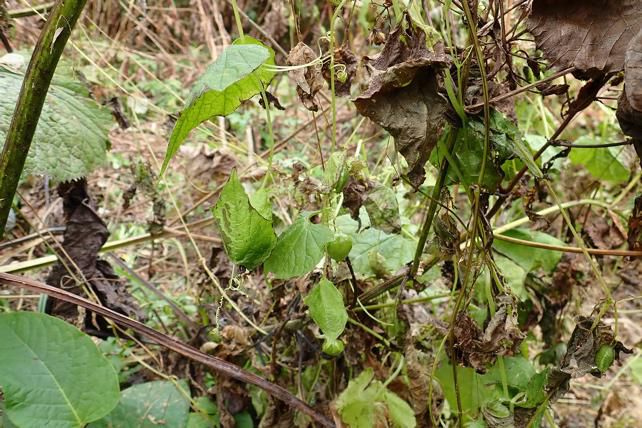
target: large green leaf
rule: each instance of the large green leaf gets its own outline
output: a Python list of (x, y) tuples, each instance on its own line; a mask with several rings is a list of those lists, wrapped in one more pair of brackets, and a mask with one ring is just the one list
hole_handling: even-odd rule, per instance
[(100, 352), (91, 339), (76, 328), (56, 318), (43, 314), (27, 312), (0, 314), (0, 383), (5, 399), (5, 410), (11, 421), (22, 428), (58, 427), (62, 428), (79, 427), (102, 417), (116, 406), (119, 396), (118, 378), (111, 364)]
[[(628, 181), (630, 170), (622, 163), (621, 158), (622, 147), (608, 147), (606, 148), (576, 148), (571, 151), (569, 158), (572, 163), (583, 165), (595, 178), (615, 183), (623, 183)], [(575, 145), (603, 143), (589, 136), (584, 136), (575, 141)]]
[(203, 122), (217, 116), (225, 116), (235, 111), (242, 103), (265, 89), (274, 75), (268, 66), (274, 64), (274, 52), (255, 39), (246, 36), (237, 40), (222, 52), (215, 62), (209, 66), (205, 72), (193, 86), (187, 105), (178, 119), (171, 135), (166, 155), (163, 164), (161, 174), (165, 170), (169, 162), (185, 139), (193, 129)]
[[(540, 267), (549, 273), (554, 270), (561, 258), (562, 253), (555, 251), (525, 246), (497, 239), (495, 239), (493, 245), (494, 249), (506, 256), (525, 269), (527, 273)], [(566, 244), (552, 236), (542, 232), (525, 229), (515, 229), (502, 233), (502, 235), (528, 241), (532, 241), (547, 244), (561, 246)]]
[(297, 220), (280, 235), (275, 247), (269, 257), (265, 262), (264, 266), (267, 271), (274, 273), (276, 278), (287, 279), (307, 274), (320, 262), (324, 254), (325, 247), (333, 238), (333, 234), (327, 226), (311, 223), (308, 215), (300, 215)]
[[(45, 174), (57, 181), (67, 181), (87, 175), (105, 161), (108, 144), (107, 134), (112, 122), (111, 112), (99, 105), (85, 94), (71, 88), (78, 88), (58, 78), (51, 83), (46, 99), (24, 168), (24, 174)], [(20, 92), (23, 76), (0, 67), (0, 131), (0, 149), (3, 146)]]
[[(459, 396), (464, 421), (470, 421), (476, 418), (479, 414), (482, 405), (491, 401), (498, 396), (495, 388), (487, 386), (483, 381), (483, 377), (477, 373), (473, 368), (457, 366), (457, 385), (460, 393)], [(436, 378), (451, 409), (458, 409), (457, 392), (455, 389), (455, 385), (453, 373), (453, 366), (444, 360), (440, 365), (435, 374)]]
[(378, 274), (384, 274), (396, 271), (412, 260), (414, 254), (415, 244), (411, 241), (397, 234), (388, 234), (378, 229), (370, 228), (357, 234), (353, 234), (353, 246), (349, 256), (352, 264), (358, 277), (362, 278), (374, 276)]
[(233, 171), (222, 191), (220, 197), (213, 210), (214, 215), (221, 233), (226, 251), (232, 261), (245, 267), (251, 269), (261, 264), (269, 255), (276, 242), (276, 236), (272, 228), (271, 211), (268, 199), (261, 196), (253, 198), (254, 203), (249, 199), (235, 171)]
[(117, 407), (103, 419), (92, 424), (90, 428), (118, 428), (122, 427), (153, 428), (163, 427), (170, 428), (183, 428), (187, 425), (190, 402), (189, 389), (186, 382), (182, 381), (178, 383), (183, 392), (172, 381), (154, 381), (133, 386), (123, 391)]
[(335, 287), (333, 283), (322, 277), (320, 282), (313, 288), (305, 299), (305, 302), (309, 308), (311, 317), (321, 330), (326, 338), (331, 339), (337, 339), (342, 333), (347, 322), (348, 317), (341, 292)]

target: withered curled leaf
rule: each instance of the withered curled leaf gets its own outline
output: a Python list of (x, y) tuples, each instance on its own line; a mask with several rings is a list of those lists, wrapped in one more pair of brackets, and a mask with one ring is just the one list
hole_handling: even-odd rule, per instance
[(455, 338), (454, 357), (465, 365), (475, 368), (479, 372), (485, 372), (486, 368), (494, 362), (498, 356), (513, 355), (518, 347), (521, 341), (525, 336), (518, 327), (517, 317), (512, 297), (505, 295), (497, 297), (498, 305), (496, 313), (489, 321), (483, 332), (468, 315), (462, 312), (457, 317), (453, 330)]
[(411, 24), (404, 21), (389, 35), (381, 54), (370, 63), (374, 68), (366, 91), (354, 100), (358, 111), (381, 126), (394, 137), (396, 150), (403, 155), (409, 165), (408, 178), (416, 186), (421, 184), (425, 175), (424, 166), (437, 142), (445, 124), (445, 115), (448, 105), (446, 101), (439, 93), (438, 69), (447, 64), (446, 56), (441, 52), (431, 52), (426, 49), (425, 33)]
[(630, 250), (638, 251), (642, 249), (642, 196), (638, 196), (635, 200), (633, 210), (629, 219), (628, 226), (628, 245)]
[(642, 28), (631, 41), (628, 47), (625, 58), (625, 93), (632, 108), (638, 112), (642, 112)]
[[(302, 68), (290, 71), (289, 74), (296, 84), (296, 91), (305, 108), (311, 111), (318, 111), (318, 105), (315, 99), (316, 94), (322, 89), (323, 83), (320, 63)], [(288, 64), (294, 66), (301, 66), (311, 63), (316, 59), (316, 55), (312, 49), (303, 42), (299, 42), (290, 52), (287, 58)]]
[(528, 28), (534, 36), (538, 48), (542, 50), (552, 66), (560, 69), (573, 66), (585, 77), (594, 77), (599, 74), (623, 70), (627, 50), (632, 39), (639, 33), (642, 26), (642, 0), (632, 0), (610, 1), (604, 0), (534, 0), (528, 22)]

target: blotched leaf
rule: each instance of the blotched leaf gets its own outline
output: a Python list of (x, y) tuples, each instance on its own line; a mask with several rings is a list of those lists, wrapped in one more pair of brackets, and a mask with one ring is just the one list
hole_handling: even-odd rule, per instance
[(394, 190), (390, 187), (377, 183), (368, 192), (364, 205), (370, 219), (372, 226), (385, 232), (392, 233), (398, 232), (401, 228), (398, 202)]
[(300, 215), (296, 221), (281, 234), (271, 254), (264, 264), (266, 271), (271, 272), (279, 279), (286, 279), (307, 274), (320, 262), (324, 254), (326, 244), (333, 239), (333, 234), (327, 226), (310, 222), (309, 215)]
[(271, 211), (268, 198), (263, 196), (255, 197), (254, 203), (251, 202), (238, 178), (236, 171), (233, 171), (222, 191), (220, 197), (213, 210), (214, 215), (221, 233), (226, 251), (232, 261), (247, 268), (252, 269), (259, 265), (268, 257), (276, 242), (276, 236), (272, 228)]
[[(111, 113), (88, 97), (88, 93), (71, 90), (64, 80), (55, 79), (50, 86), (27, 158), (23, 174), (45, 174), (57, 181), (68, 181), (87, 175), (104, 162), (109, 144), (107, 134), (112, 123)], [(23, 75), (9, 71), (0, 66), (0, 130), (0, 150), (4, 144), (21, 88)]]
[[(528, 273), (538, 268), (541, 268), (550, 273), (557, 265), (561, 258), (560, 252), (550, 250), (535, 248), (495, 239), (492, 246), (498, 251), (518, 264)], [(564, 246), (565, 243), (552, 236), (542, 232), (525, 229), (514, 229), (501, 234), (506, 236), (523, 240), (530, 241), (559, 246)]]
[(412, 260), (414, 253), (415, 245), (412, 241), (397, 234), (388, 234), (384, 232), (373, 228), (370, 228), (357, 234), (353, 234), (353, 245), (349, 256), (356, 273), (358, 277), (362, 278), (374, 276), (382, 269), (388, 273), (396, 271)]
[[(592, 176), (598, 179), (614, 183), (623, 183), (628, 181), (630, 172), (628, 168), (622, 163), (621, 158), (622, 147), (608, 147), (606, 148), (589, 148), (573, 149), (568, 157), (572, 163), (582, 165), (590, 172)], [(597, 142), (590, 136), (585, 136), (576, 140), (575, 144), (579, 145), (593, 143)]]
[(316, 284), (305, 299), (306, 306), (308, 305), (311, 317), (321, 330), (326, 338), (331, 339), (336, 339), (343, 333), (348, 317), (341, 292), (335, 287), (333, 283), (322, 277), (320, 282)]
[(506, 286), (512, 291), (512, 293), (522, 301), (525, 301), (528, 297), (524, 282), (526, 280), (527, 272), (519, 265), (508, 258), (500, 256), (496, 256), (495, 260), (497, 266)]
[(266, 66), (274, 65), (274, 53), (271, 48), (265, 46), (251, 37), (246, 36), (235, 40), (233, 44), (225, 49), (216, 60), (195, 83), (186, 106), (178, 120), (171, 135), (167, 151), (161, 172), (164, 172), (169, 162), (192, 129), (207, 120), (217, 116), (225, 116), (235, 111), (242, 102), (261, 92), (270, 82), (275, 73)]
[(172, 428), (183, 428), (187, 424), (190, 402), (189, 389), (185, 381), (180, 381), (178, 385), (182, 391), (172, 381), (154, 381), (133, 386), (123, 391), (118, 405), (111, 413), (101, 420), (91, 424), (91, 428), (111, 428), (122, 427), (155, 428), (161, 427)]
[(76, 328), (56, 318), (41, 313), (18, 312), (0, 315), (0, 384), (5, 398), (5, 411), (13, 423), (23, 428), (57, 427), (62, 428), (81, 427), (102, 417), (116, 406), (119, 396), (118, 378), (111, 364), (100, 352), (91, 339)]

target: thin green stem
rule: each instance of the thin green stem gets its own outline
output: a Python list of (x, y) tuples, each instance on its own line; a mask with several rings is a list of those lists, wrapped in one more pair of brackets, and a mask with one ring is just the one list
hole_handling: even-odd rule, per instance
[(238, 33), (239, 33), (239, 38), (244, 38), (244, 32), (242, 23), (237, 2), (236, 0), (230, 0), (232, 5), (234, 15)]
[[(445, 183), (447, 175), (449, 162), (444, 156), (432, 194), (429, 205), (420, 234), (419, 241), (416, 248), (412, 266), (409, 272), (409, 277), (412, 278), (417, 274), (420, 261), (431, 226), (439, 204), (441, 191)], [(446, 153), (451, 153), (457, 138), (457, 129), (453, 128), (449, 131)]]
[(331, 106), (332, 114), (331, 152), (334, 152), (336, 145), (337, 129), (336, 93), (335, 88), (335, 59), (334, 57), (336, 41), (335, 32), (335, 22), (339, 15), (345, 4), (346, 0), (342, 0), (337, 7), (332, 15), (330, 25), (330, 69)]

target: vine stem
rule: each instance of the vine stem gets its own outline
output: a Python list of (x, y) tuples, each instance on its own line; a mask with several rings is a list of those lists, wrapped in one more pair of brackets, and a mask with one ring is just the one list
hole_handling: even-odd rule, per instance
[(268, 381), (229, 362), (222, 359), (208, 355), (188, 345), (128, 317), (61, 289), (56, 288), (40, 282), (18, 276), (4, 273), (0, 273), (0, 284), (22, 288), (35, 292), (44, 293), (52, 297), (74, 304), (101, 315), (111, 320), (122, 327), (129, 328), (163, 346), (194, 361), (201, 363), (221, 373), (239, 381), (257, 386), (276, 398), (293, 408), (307, 415), (323, 427), (335, 428), (335, 424), (325, 416), (311, 407), (284, 388)]
[(74, 26), (84, 7), (86, 0), (58, 0), (54, 6), (50, 14), (37, 42), (24, 78), (20, 93), (0, 158), (0, 238), (2, 238), (15, 193), (20, 179), (53, 75), (68, 39)]
[[(411, 279), (417, 274), (420, 261), (430, 229), (439, 204), (440, 194), (445, 182), (449, 164), (446, 156), (444, 157), (439, 172), (433, 191), (428, 209), (422, 227), (418, 244), (416, 248), (412, 266), (408, 274)], [(455, 144), (458, 131), (456, 128), (451, 128), (449, 135), (446, 149), (447, 153), (451, 152)]]
[(331, 17), (330, 28), (330, 38), (329, 36), (330, 44), (330, 79), (332, 119), (331, 152), (333, 152), (336, 146), (337, 128), (337, 115), (336, 102), (335, 79), (335, 72), (334, 67), (335, 63), (334, 58), (336, 41), (335, 34), (335, 22), (344, 6), (347, 0), (342, 0), (337, 7)]

